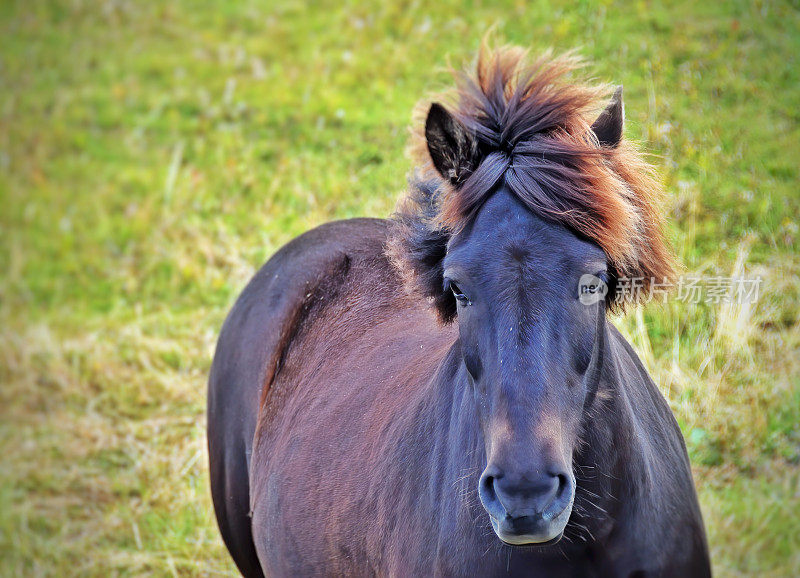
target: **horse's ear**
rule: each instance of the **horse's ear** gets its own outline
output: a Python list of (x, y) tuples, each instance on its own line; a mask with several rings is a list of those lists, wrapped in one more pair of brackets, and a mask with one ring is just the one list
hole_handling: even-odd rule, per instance
[(622, 138), (624, 121), (624, 115), (623, 92), (622, 86), (618, 86), (614, 93), (611, 103), (608, 106), (600, 115), (591, 127), (601, 146), (615, 147), (619, 144)]
[(478, 152), (477, 141), (469, 131), (441, 105), (437, 103), (432, 103), (425, 124), (425, 134), (428, 150), (434, 166), (441, 176), (453, 185), (458, 187), (474, 171), (478, 163)]

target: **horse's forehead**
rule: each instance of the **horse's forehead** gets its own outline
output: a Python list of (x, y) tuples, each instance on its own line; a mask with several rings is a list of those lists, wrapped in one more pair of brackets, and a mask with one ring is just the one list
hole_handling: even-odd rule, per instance
[(580, 269), (594, 274), (603, 268), (606, 260), (603, 251), (591, 242), (581, 239), (563, 225), (542, 218), (531, 211), (509, 191), (502, 189), (489, 198), (471, 223), (451, 241), (445, 264), (446, 269), (456, 265), (487, 280), (493, 279), (503, 284), (526, 282), (540, 282), (544, 279), (555, 285), (569, 277), (570, 271)]
[(539, 261), (565, 256), (585, 254), (587, 244), (562, 225), (542, 218), (528, 208), (508, 190), (503, 188), (489, 198), (479, 210), (470, 226), (455, 240), (454, 247), (474, 248), (484, 254), (507, 257), (513, 260), (524, 261), (531, 259)]
[(523, 237), (532, 230), (545, 227), (547, 223), (528, 209), (508, 188), (502, 188), (488, 198), (476, 215), (473, 228), (480, 233), (490, 232), (495, 230), (499, 233), (506, 233), (513, 232), (515, 237)]

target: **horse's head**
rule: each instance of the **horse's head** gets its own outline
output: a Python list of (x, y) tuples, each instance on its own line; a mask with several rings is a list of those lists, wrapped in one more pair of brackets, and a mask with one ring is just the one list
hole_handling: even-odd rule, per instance
[(619, 305), (604, 291), (612, 291), (619, 276), (645, 277), (642, 283), (671, 274), (670, 262), (658, 229), (659, 221), (648, 197), (654, 187), (641, 170), (632, 175), (630, 165), (643, 168), (637, 154), (621, 144), (623, 120), (622, 94), (619, 90), (593, 124), (587, 117), (599, 94), (598, 90), (559, 81), (572, 64), (568, 59), (521, 70), (522, 55), (501, 51), (479, 63), (478, 79), (461, 78), (459, 101), (453, 114), (437, 103), (429, 108), (424, 134), (428, 157), (442, 182), (434, 191), (419, 187), (415, 205), (400, 210), (400, 222), (405, 224), (405, 262), (419, 290), (434, 301), (441, 320), (458, 324), (463, 369), (472, 391), (486, 451), (486, 465), (479, 479), (478, 494), (498, 537), (508, 544), (542, 544), (559, 540), (568, 524), (576, 492), (573, 458), (580, 446), (587, 408), (592, 404), (598, 380), (606, 307)]
[(461, 353), (474, 395), (486, 446), (487, 464), (480, 478), (478, 493), (499, 538), (510, 544), (543, 543), (560, 537), (570, 516), (575, 490), (572, 456), (578, 443), (584, 406), (593, 381), (586, 376), (599, 355), (598, 317), (604, 314), (601, 302), (580, 299), (579, 282), (584, 275), (606, 278), (607, 270), (605, 255), (596, 245), (581, 239), (567, 229), (537, 217), (503, 186), (484, 203), (469, 227), (451, 237), (444, 262), (444, 284), (456, 303)]

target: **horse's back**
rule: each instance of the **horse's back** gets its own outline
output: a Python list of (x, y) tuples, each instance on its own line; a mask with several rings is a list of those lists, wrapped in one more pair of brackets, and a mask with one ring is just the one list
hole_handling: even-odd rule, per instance
[(252, 537), (250, 511), (249, 466), (260, 401), (277, 371), (309, 304), (308, 298), (326, 284), (335, 286), (337, 277), (346, 275), (351, 260), (381, 259), (388, 225), (384, 219), (353, 219), (323, 225), (298, 237), (279, 250), (256, 274), (239, 297), (222, 328), (210, 374), (208, 397), (208, 439), (212, 496), (222, 536), (238, 567), (245, 576), (262, 576)]

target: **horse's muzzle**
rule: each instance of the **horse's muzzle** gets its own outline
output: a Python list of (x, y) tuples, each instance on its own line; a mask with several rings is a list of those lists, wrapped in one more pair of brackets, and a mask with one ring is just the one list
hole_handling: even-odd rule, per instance
[(574, 476), (564, 473), (543, 476), (532, 481), (526, 476), (521, 477), (509, 476), (492, 467), (488, 467), (481, 477), (479, 488), (479, 496), (483, 505), (490, 517), (494, 531), (503, 542), (514, 545), (537, 544), (543, 545), (557, 542), (562, 535), (571, 513), (575, 490)]

